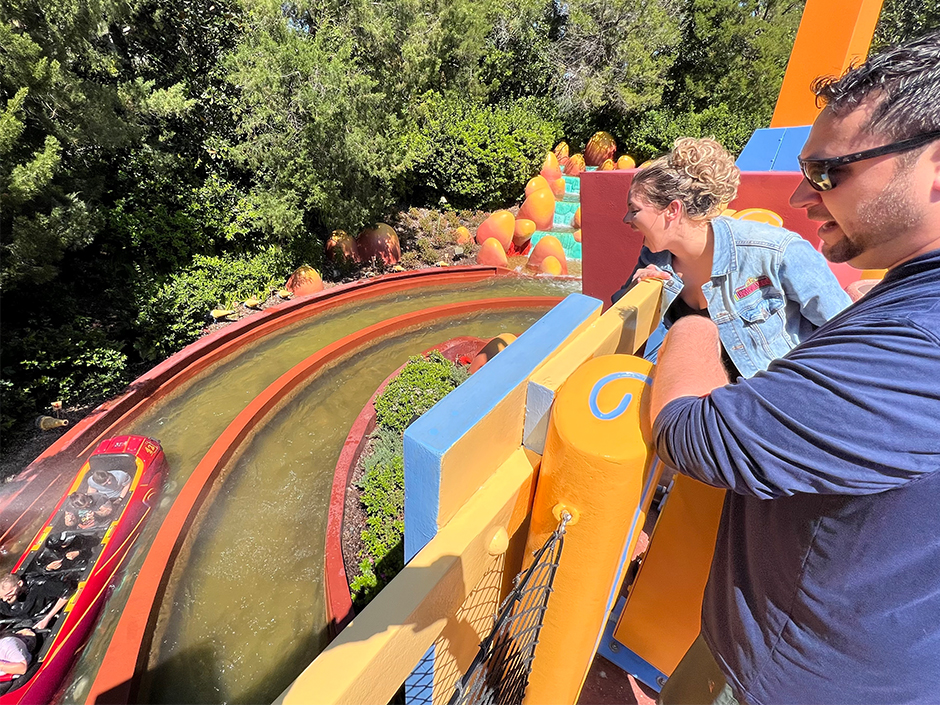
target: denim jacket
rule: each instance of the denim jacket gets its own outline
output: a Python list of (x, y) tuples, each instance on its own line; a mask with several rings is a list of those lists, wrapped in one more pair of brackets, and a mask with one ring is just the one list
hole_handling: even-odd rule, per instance
[[(707, 301), (709, 316), (718, 328), (722, 345), (741, 374), (746, 378), (766, 368), (772, 360), (783, 356), (825, 322), (852, 303), (820, 253), (797, 233), (763, 223), (719, 217), (712, 221), (714, 236), (714, 252), (711, 279), (701, 287)], [(634, 271), (652, 264), (670, 274), (671, 278), (664, 282), (660, 317), (682, 291), (683, 283), (672, 268), (672, 254), (668, 251), (653, 253), (644, 246)], [(629, 280), (614, 296), (615, 301), (633, 285)]]

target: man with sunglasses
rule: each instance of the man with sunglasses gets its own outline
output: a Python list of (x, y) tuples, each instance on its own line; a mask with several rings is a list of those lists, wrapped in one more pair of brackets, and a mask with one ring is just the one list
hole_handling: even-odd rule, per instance
[(708, 484), (728, 489), (702, 612), (702, 633), (661, 692), (663, 703), (940, 703), (940, 31), (883, 53), (836, 79), (816, 82), (814, 90), (825, 106), (815, 123), (800, 158), (804, 179), (790, 199), (818, 223), (825, 257), (857, 267), (889, 270), (883, 281), (761, 374), (729, 385), (722, 369), (717, 332), (710, 320), (693, 316), (677, 321), (666, 338), (654, 375), (651, 409), (656, 450), (666, 463)]

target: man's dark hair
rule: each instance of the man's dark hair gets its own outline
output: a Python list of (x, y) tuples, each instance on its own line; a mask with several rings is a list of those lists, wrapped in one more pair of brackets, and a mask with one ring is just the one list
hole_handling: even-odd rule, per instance
[(852, 67), (839, 78), (827, 77), (819, 78), (811, 85), (818, 101), (835, 115), (847, 114), (872, 97), (879, 102), (865, 128), (869, 133), (882, 133), (894, 140), (900, 140), (940, 129), (940, 31), (933, 31), (911, 42), (887, 49), (871, 57), (861, 65)]

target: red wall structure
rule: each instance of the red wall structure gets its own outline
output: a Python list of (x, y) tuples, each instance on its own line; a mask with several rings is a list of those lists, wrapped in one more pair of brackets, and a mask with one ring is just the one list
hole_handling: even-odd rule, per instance
[[(642, 235), (623, 223), (630, 184), (637, 169), (621, 171), (595, 171), (582, 173), (580, 193), (582, 212), (582, 259), (583, 293), (602, 300), (607, 308), (610, 304), (610, 296), (624, 284), (636, 263), (642, 244)], [(792, 209), (787, 201), (803, 177), (799, 172), (743, 172), (737, 198), (728, 207), (732, 209), (763, 208), (773, 211), (782, 217), (786, 228), (800, 234), (818, 249), (820, 240), (816, 234), (820, 223), (808, 220), (804, 209)], [(860, 272), (846, 264), (829, 264), (843, 287), (860, 279)]]

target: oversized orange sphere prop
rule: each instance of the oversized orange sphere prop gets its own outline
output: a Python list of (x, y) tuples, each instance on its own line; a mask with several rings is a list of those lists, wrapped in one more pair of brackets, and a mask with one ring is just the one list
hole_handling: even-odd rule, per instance
[(575, 154), (570, 157), (565, 167), (564, 174), (571, 176), (579, 176), (585, 169), (585, 159), (583, 155), (579, 154)]
[(533, 192), (541, 189), (550, 188), (549, 182), (541, 175), (537, 175), (528, 181), (525, 187), (525, 195), (528, 196)]
[(567, 267), (564, 249), (560, 241), (553, 236), (547, 235), (540, 239), (533, 248), (527, 263), (527, 268), (538, 271), (543, 260), (547, 257), (552, 256), (562, 265), (562, 273), (567, 274)]
[(536, 229), (535, 223), (527, 219), (521, 218), (515, 220), (515, 226), (512, 241), (513, 245), (519, 250), (523, 249), (526, 243), (530, 240)]
[(296, 296), (303, 296), (319, 292), (323, 290), (323, 283), (320, 275), (314, 268), (304, 265), (295, 270), (286, 283), (285, 288)]
[(585, 148), (584, 153), (585, 161), (588, 166), (601, 166), (605, 160), (613, 158), (616, 151), (616, 143), (614, 139), (610, 134), (603, 131), (599, 131), (590, 138)]
[(476, 238), (477, 243), (482, 245), (487, 240), (494, 237), (501, 245), (504, 251), (508, 249), (512, 241), (515, 223), (515, 218), (512, 213), (507, 210), (498, 210), (491, 214), (478, 228)]
[(342, 230), (334, 230), (326, 244), (326, 253), (329, 260), (340, 267), (345, 267), (360, 263), (360, 255), (355, 238)]
[(360, 233), (357, 239), (357, 246), (362, 259), (367, 262), (377, 258), (387, 265), (394, 265), (398, 263), (401, 257), (400, 244), (396, 233), (390, 226), (384, 223), (379, 223), (373, 227), (365, 229)]
[(561, 176), (561, 170), (556, 155), (552, 152), (548, 152), (543, 163), (540, 173), (549, 183), (555, 180)]
[(556, 257), (549, 255), (543, 259), (539, 267), (540, 273), (556, 276), (563, 274), (563, 266)]
[(617, 169), (623, 170), (635, 168), (636, 164), (634, 159), (627, 155), (623, 155), (617, 159)]
[(507, 255), (505, 250), (496, 238), (488, 238), (482, 245), (477, 254), (477, 263), (483, 265), (507, 267), (508, 263)]
[(455, 241), (457, 245), (465, 245), (470, 243), (473, 239), (473, 237), (468, 229), (463, 226), (459, 226), (454, 232)]
[(527, 196), (518, 213), (518, 217), (534, 221), (538, 230), (548, 230), (552, 228), (556, 199), (550, 188), (534, 191)]
[(504, 349), (516, 339), (516, 336), (508, 333), (502, 333), (485, 344), (473, 359), (470, 366), (469, 371), (472, 374), (478, 370), (487, 362)]
[(603, 171), (616, 170), (616, 165), (613, 159), (606, 159), (600, 166), (598, 170)]

